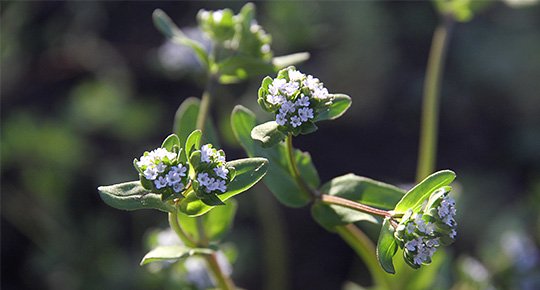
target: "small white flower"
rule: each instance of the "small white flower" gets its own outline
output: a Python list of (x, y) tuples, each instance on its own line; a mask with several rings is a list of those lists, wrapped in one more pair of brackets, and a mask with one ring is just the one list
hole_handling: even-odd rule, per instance
[(208, 186), (208, 185), (211, 181), (207, 173), (201, 173), (197, 175), (197, 179), (200, 185), (204, 186)]
[(314, 78), (312, 75), (308, 75), (306, 79), (302, 82), (303, 85), (313, 91), (314, 90), (319, 88), (319, 80), (318, 78)]
[(162, 160), (166, 157), (170, 160), (174, 160), (172, 159), (176, 158), (176, 154), (172, 152), (167, 151), (165, 148), (158, 148), (149, 153), (151, 154), (149, 155), (153, 155), (156, 159), (161, 160)]
[(222, 166), (217, 167), (213, 169), (217, 176), (219, 176), (221, 178), (226, 179), (229, 172), (229, 171), (226, 167), (222, 165)]
[(279, 105), (285, 102), (286, 100), (287, 99), (283, 96), (279, 94), (268, 94), (266, 97), (267, 102), (274, 105)]
[(289, 80), (292, 81), (298, 81), (302, 80), (305, 76), (306, 75), (297, 70), (291, 68), (291, 69), (288, 70)]
[(269, 44), (265, 44), (261, 46), (261, 52), (264, 54), (269, 53), (271, 50), (271, 48)]
[(298, 115), (303, 122), (305, 122), (309, 119), (313, 118), (313, 109), (307, 107), (303, 107), (303, 108), (298, 109)]
[(286, 113), (285, 113), (281, 110), (279, 111), (281, 112), (276, 115), (276, 123), (277, 121), (278, 125), (282, 125), (282, 126), (286, 124), (287, 119), (286, 118)]
[(299, 89), (299, 84), (296, 82), (288, 82), (280, 91), (290, 97), (291, 96), (295, 94)]
[(302, 106), (306, 107), (310, 105), (309, 98), (310, 97), (303, 95), (305, 94), (301, 94), (299, 98), (296, 100), (295, 104), (298, 106)]
[(162, 176), (158, 176), (160, 177), (154, 181), (156, 188), (159, 189), (164, 187), (167, 186), (168, 183), (166, 178)]
[(157, 179), (158, 173), (154, 167), (148, 166), (146, 169), (143, 173), (146, 179), (151, 180)]
[(161, 162), (155, 166), (156, 171), (159, 173), (163, 173), (167, 167), (163, 162)]
[(212, 160), (215, 154), (214, 149), (210, 147), (210, 144), (205, 144), (207, 145), (203, 145), (201, 149), (201, 161), (208, 163), (212, 162), (214, 160)]
[(180, 182), (178, 182), (173, 185), (173, 190), (178, 193), (179, 192), (184, 189), (184, 184)]
[(144, 166), (153, 166), (154, 164), (154, 160), (153, 156), (148, 156), (150, 155), (144, 156), (145, 155), (141, 156), (140, 161), (137, 162), (137, 166), (141, 168)]
[(287, 82), (285, 79), (281, 79), (277, 78), (273, 80), (272, 84), (269, 85), (269, 91), (270, 93), (275, 95), (279, 94), (279, 92), (283, 90)]
[(291, 119), (291, 124), (293, 127), (297, 127), (301, 125), (302, 123), (301, 119), (297, 116), (292, 116)]
[(323, 87), (324, 88), (320, 88), (313, 90), (312, 95), (312, 97), (319, 99), (327, 99), (328, 97), (328, 91), (327, 89)]

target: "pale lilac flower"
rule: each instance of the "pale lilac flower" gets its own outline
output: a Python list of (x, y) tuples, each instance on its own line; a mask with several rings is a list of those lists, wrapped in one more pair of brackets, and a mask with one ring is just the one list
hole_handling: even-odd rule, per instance
[(313, 109), (306, 107), (302, 108), (301, 107), (298, 111), (298, 115), (303, 122), (305, 122), (309, 119), (313, 118)]
[(178, 182), (173, 185), (173, 190), (178, 193), (179, 192), (184, 189), (184, 184), (180, 182)]
[(207, 145), (203, 145), (201, 149), (201, 161), (208, 163), (213, 162), (212, 158), (215, 155), (213, 147), (212, 149), (209, 144), (205, 144)]
[(296, 100), (295, 104), (298, 106), (302, 106), (306, 107), (310, 105), (309, 98), (310, 97), (303, 95), (305, 94), (301, 94), (299, 98)]
[(411, 240), (406, 243), (405, 244), (405, 248), (406, 248), (410, 251), (415, 251), (417, 246), (418, 246), (418, 241), (416, 240)]
[(205, 186), (207, 186), (211, 181), (211, 180), (208, 175), (208, 173), (201, 173), (197, 175), (197, 179), (200, 185)]
[(224, 193), (227, 189), (225, 185), (225, 180), (221, 180), (219, 179), (215, 181), (214, 184), (217, 190), (219, 190)]
[(286, 118), (286, 113), (285, 113), (281, 110), (279, 111), (281, 112), (276, 115), (276, 123), (277, 121), (278, 125), (282, 125), (282, 126), (286, 124), (287, 119)]
[(169, 172), (166, 176), (167, 182), (169, 186), (173, 186), (175, 184), (180, 182), (181, 180), (181, 178), (179, 174), (175, 171), (169, 171)]
[(275, 105), (279, 105), (285, 102), (286, 100), (287, 99), (283, 96), (279, 94), (268, 94), (266, 97), (267, 101), (271, 104)]
[(301, 119), (297, 116), (292, 116), (291, 119), (291, 124), (293, 127), (297, 127), (301, 125), (302, 123)]
[(407, 233), (409, 234), (414, 233), (414, 232), (416, 228), (416, 226), (413, 222), (409, 222), (406, 227)]
[(159, 189), (164, 187), (167, 186), (168, 183), (166, 178), (162, 176), (158, 176), (160, 177), (154, 181), (156, 188)]
[(295, 104), (290, 101), (288, 101), (282, 104), (280, 112), (283, 111), (284, 113), (288, 113), (289, 112), (294, 113), (295, 109)]
[(161, 162), (155, 166), (156, 171), (159, 173), (163, 173), (167, 167), (163, 162)]
[(285, 94), (290, 97), (291, 96), (295, 94), (299, 89), (299, 84), (296, 82), (288, 82), (281, 91)]
[(158, 173), (154, 167), (148, 166), (146, 169), (143, 173), (146, 179), (151, 180), (155, 180), (157, 178), (158, 174)]
[(176, 166), (174, 166), (171, 168), (171, 172), (175, 172), (180, 176), (184, 176), (186, 175), (187, 167), (180, 163)]
[(213, 169), (217, 176), (219, 176), (221, 178), (226, 179), (229, 172), (229, 170), (224, 166), (220, 166)]

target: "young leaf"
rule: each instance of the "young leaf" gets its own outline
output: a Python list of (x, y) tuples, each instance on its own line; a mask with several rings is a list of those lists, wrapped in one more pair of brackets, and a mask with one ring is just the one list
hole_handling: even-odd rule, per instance
[[(264, 158), (246, 158), (227, 162), (228, 165), (234, 167), (236, 171), (236, 176), (227, 186), (227, 191), (217, 197), (223, 202), (230, 198), (243, 192), (249, 189), (265, 175), (268, 168), (268, 161)], [(192, 191), (186, 195), (186, 197), (179, 202), (179, 208), (181, 211), (189, 216), (199, 216), (209, 211), (213, 206), (208, 205), (195, 196), (195, 192)]]
[(386, 218), (383, 223), (380, 233), (377, 245), (376, 252), (379, 262), (383, 269), (387, 272), (391, 274), (395, 274), (395, 271), (392, 260), (393, 257), (396, 253), (398, 246), (396, 242), (395, 243), (394, 232), (395, 230), (390, 221), (390, 219)]
[[(177, 110), (173, 127), (173, 131), (179, 138), (182, 142), (186, 142), (187, 137), (196, 129), (196, 124), (199, 111), (200, 103), (200, 99), (194, 97), (190, 97), (183, 101)], [(215, 129), (213, 122), (210, 117), (206, 122), (204, 133), (204, 139), (209, 143), (213, 144), (218, 147), (220, 147)]]
[[(285, 144), (280, 144), (268, 149), (263, 149), (258, 141), (251, 139), (251, 131), (257, 124), (254, 114), (248, 109), (242, 106), (236, 106), (231, 115), (231, 123), (235, 136), (247, 152), (249, 156), (261, 156), (267, 158), (270, 163), (268, 173), (264, 179), (264, 182), (277, 198), (284, 204), (291, 207), (301, 207), (309, 203), (310, 198), (302, 193), (302, 189), (296, 182), (290, 173), (287, 160), (287, 149)], [(299, 150), (295, 150), (294, 155), (299, 170), (309, 186), (317, 189), (320, 183), (317, 171), (312, 163), (310, 155)]]
[(173, 148), (176, 146), (179, 148), (181, 147), (180, 145), (180, 141), (177, 135), (173, 134), (171, 134), (163, 142), (161, 147), (166, 149), (166, 150), (170, 152), (174, 152)]
[(102, 199), (109, 205), (115, 208), (123, 210), (152, 209), (157, 209), (166, 212), (174, 212), (175, 209), (173, 205), (167, 202), (162, 202), (161, 195), (152, 193), (142, 187), (139, 181), (133, 181), (124, 183), (107, 186), (102, 186), (98, 187), (98, 190)]
[(393, 209), (405, 193), (405, 191), (392, 185), (370, 179), (352, 174), (347, 174), (333, 179), (321, 187), (320, 191), (327, 194), (341, 197), (353, 201), (381, 209), (388, 210)]
[(454, 180), (456, 176), (454, 172), (449, 170), (444, 170), (435, 173), (429, 176), (405, 194), (396, 206), (394, 211), (397, 213), (403, 213), (410, 209), (415, 210), (419, 206), (436, 190), (444, 186), (448, 185)]
[(335, 232), (335, 227), (344, 225), (360, 221), (366, 221), (374, 223), (378, 223), (378, 220), (376, 218), (369, 214), (354, 210), (340, 206), (334, 205), (330, 205), (320, 202), (314, 204), (311, 208), (311, 214), (314, 219), (322, 226), (327, 230), (331, 232)]
[(262, 148), (270, 148), (277, 144), (286, 138), (286, 135), (278, 129), (279, 125), (274, 121), (270, 121), (262, 124), (253, 128), (251, 132), (251, 137), (255, 140), (262, 142)]
[(317, 116), (312, 121), (315, 122), (325, 120), (332, 120), (337, 118), (344, 114), (351, 105), (351, 98), (344, 94), (334, 94), (334, 99), (332, 103), (329, 107), (324, 110), (321, 110)]
[(174, 260), (179, 260), (184, 259), (197, 254), (209, 255), (215, 252), (214, 250), (207, 248), (191, 248), (186, 246), (180, 245), (174, 246), (159, 246), (147, 253), (143, 258), (140, 265), (143, 265), (153, 261)]
[(192, 151), (200, 149), (200, 141), (202, 133), (200, 130), (195, 130), (187, 137), (185, 149), (188, 160), (191, 155)]
[(161, 32), (168, 38), (175, 43), (187, 46), (193, 49), (196, 56), (203, 66), (207, 68), (209, 67), (209, 61), (208, 56), (203, 45), (198, 42), (187, 37), (174, 23), (165, 12), (159, 9), (155, 9), (152, 16), (155, 25), (158, 29)]

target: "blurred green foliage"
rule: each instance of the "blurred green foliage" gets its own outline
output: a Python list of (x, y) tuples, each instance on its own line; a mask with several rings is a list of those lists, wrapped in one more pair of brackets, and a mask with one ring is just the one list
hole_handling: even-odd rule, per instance
[[(195, 26), (198, 9), (241, 8), (244, 2), (43, 2), (1, 1), (1, 155), (2, 289), (171, 289), (179, 282), (146, 266), (138, 266), (146, 247), (140, 237), (151, 227), (166, 225), (166, 217), (150, 211), (128, 213), (111, 209), (100, 200), (95, 187), (137, 178), (130, 163), (143, 149), (155, 147), (171, 130), (175, 111), (186, 97), (201, 95), (201, 79), (197, 61), (171, 47), (164, 58), (165, 39), (152, 25), (151, 13), (161, 7), (183, 30)], [(497, 1), (467, 22), (456, 24), (450, 44), (443, 83), (438, 168), (451, 168), (459, 173), (460, 194), (458, 204), (459, 235), (441, 267), (451, 273), (436, 280), (444, 288), (454, 285), (455, 289), (538, 289), (540, 266), (539, 250), (540, 234), (540, 81), (540, 5), (514, 8)], [(421, 89), (431, 37), (439, 15), (429, 2), (275, 2), (256, 2), (259, 22), (271, 36), (276, 56), (306, 50), (312, 58), (298, 68), (321, 78), (330, 91), (347, 93), (354, 100), (350, 111), (338, 121), (320, 125), (318, 133), (299, 137), (294, 145), (310, 152), (324, 182), (349, 172), (375, 179), (407, 183), (414, 179), (419, 123)], [(290, 289), (339, 289), (348, 281), (368, 287), (370, 278), (351, 250), (336, 236), (328, 234), (310, 219), (309, 212), (276, 207), (287, 221), (285, 235), (288, 245)], [(240, 198), (235, 230), (226, 237), (240, 248), (233, 278), (246, 289), (259, 289), (264, 280), (263, 247), (268, 247), (257, 210), (241, 205), (252, 202), (255, 194), (270, 194), (263, 189)], [(263, 117), (256, 101), (260, 79), (219, 89), (213, 116), (224, 129), (230, 159), (244, 158), (243, 151), (233, 144), (227, 124), (233, 105), (242, 104)], [(182, 67), (169, 64), (172, 54), (184, 61)], [(376, 237), (376, 230), (362, 224), (369, 236)], [(328, 158), (329, 151), (343, 153)], [(318, 254), (316, 261), (311, 256), (315, 250)], [(174, 273), (177, 266), (167, 268)]]

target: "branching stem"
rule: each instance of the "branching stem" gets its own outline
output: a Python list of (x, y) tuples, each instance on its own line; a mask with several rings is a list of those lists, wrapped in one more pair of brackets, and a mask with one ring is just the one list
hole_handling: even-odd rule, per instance
[(343, 198), (326, 194), (321, 195), (321, 201), (327, 204), (332, 204), (341, 206), (371, 214), (376, 215), (383, 217), (387, 217), (391, 218), (393, 216), (390, 212), (372, 207), (356, 202)]

